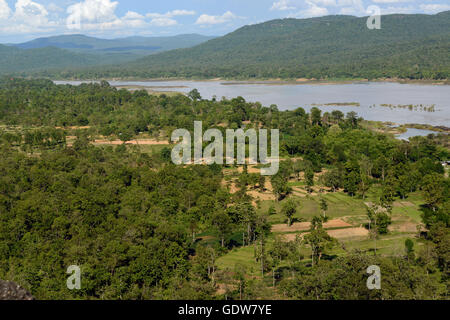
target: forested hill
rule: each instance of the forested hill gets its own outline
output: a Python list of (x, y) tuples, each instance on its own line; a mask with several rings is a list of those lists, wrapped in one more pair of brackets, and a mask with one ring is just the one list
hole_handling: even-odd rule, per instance
[(206, 36), (195, 34), (187, 34), (174, 36), (158, 37), (130, 37), (114, 39), (103, 39), (77, 34), (72, 35), (64, 35), (35, 39), (28, 42), (12, 45), (23, 49), (32, 49), (50, 47), (55, 47), (74, 52), (100, 55), (110, 63), (115, 63), (132, 61), (144, 56), (156, 53), (175, 49), (191, 47), (211, 39), (215, 37)]
[(450, 10), (435, 15), (407, 14), (386, 15), (381, 18), (381, 30), (369, 30), (366, 25), (367, 17), (339, 16), (330, 16), (307, 19), (292, 19), (274, 20), (259, 24), (243, 27), (227, 35), (187, 49), (180, 49), (146, 57), (125, 65), (86, 71), (79, 75), (100, 76), (187, 77), (271, 78), (379, 78), (384, 77), (446, 79), (450, 72)]
[(132, 37), (108, 40), (89, 37), (82, 35), (67, 35), (36, 39), (25, 43), (6, 46), (0, 44), (0, 74), (18, 74), (30, 74), (38, 72), (42, 75), (53, 75), (67, 69), (75, 70), (88, 67), (106, 65), (132, 61), (149, 54), (173, 49), (190, 47), (213, 38), (194, 34), (167, 37)]
[(31, 49), (27, 50), (9, 46), (0, 45), (0, 73), (13, 73), (22, 72), (45, 71), (58, 68), (68, 68), (83, 67), (91, 65), (98, 65), (102, 61), (101, 57), (85, 54), (76, 53), (53, 47)]

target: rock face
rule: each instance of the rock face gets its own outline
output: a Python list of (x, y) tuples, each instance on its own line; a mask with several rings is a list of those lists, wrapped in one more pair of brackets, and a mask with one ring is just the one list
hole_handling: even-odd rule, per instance
[(34, 300), (34, 297), (26, 290), (19, 285), (13, 282), (0, 280), (0, 300)]

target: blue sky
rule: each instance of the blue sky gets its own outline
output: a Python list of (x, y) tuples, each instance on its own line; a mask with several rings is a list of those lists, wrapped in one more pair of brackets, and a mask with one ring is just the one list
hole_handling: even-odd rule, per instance
[(258, 23), (272, 19), (289, 17), (304, 18), (335, 14), (347, 14), (359, 16), (366, 16), (369, 7), (375, 5), (381, 9), (381, 14), (400, 13), (421, 13), (432, 14), (450, 9), (450, 0), (220, 0), (115, 0), (0, 0), (0, 43), (22, 42), (34, 38), (54, 35), (79, 33), (106, 38), (123, 37), (132, 35), (155, 36), (163, 36), (190, 33), (196, 33), (208, 35), (223, 35), (244, 25)]

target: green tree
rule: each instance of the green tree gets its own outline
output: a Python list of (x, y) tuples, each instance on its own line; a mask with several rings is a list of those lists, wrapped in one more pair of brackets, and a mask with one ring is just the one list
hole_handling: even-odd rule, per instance
[(213, 216), (211, 221), (212, 225), (215, 229), (220, 239), (221, 246), (224, 247), (225, 242), (225, 238), (231, 233), (232, 229), (231, 220), (229, 216), (224, 212), (222, 211), (217, 211)]
[(283, 204), (281, 211), (282, 214), (287, 217), (287, 225), (290, 226), (291, 226), (292, 222), (292, 220), (297, 211), (297, 209), (298, 203), (297, 205), (296, 201), (291, 198), (286, 201)]
[(275, 274), (276, 270), (279, 265), (288, 255), (287, 247), (284, 241), (283, 242), (280, 236), (277, 237), (275, 237), (275, 239), (268, 251), (268, 255), (269, 255), (271, 261), (272, 277), (272, 286), (275, 287)]
[(323, 216), (324, 220), (326, 217), (326, 212), (328, 209), (328, 204), (325, 198), (321, 197), (320, 200), (320, 206)]
[(314, 172), (311, 168), (307, 168), (305, 171), (305, 178), (306, 186), (308, 193), (311, 193), (312, 191), (312, 186), (314, 186)]
[(314, 107), (310, 109), (311, 114), (311, 121), (313, 125), (320, 125), (321, 123), (321, 110), (316, 107)]
[(245, 292), (246, 276), (246, 268), (243, 264), (239, 263), (236, 263), (234, 269), (234, 278), (239, 284), (239, 300), (242, 300)]
[(433, 211), (437, 210), (439, 204), (443, 201), (444, 197), (444, 188), (445, 184), (442, 176), (436, 173), (432, 174), (429, 174), (423, 177), (422, 184), (422, 191), (427, 205), (431, 207)]
[(415, 255), (414, 254), (414, 242), (409, 238), (405, 240), (405, 247), (406, 255), (408, 260), (414, 260)]
[(287, 182), (285, 178), (284, 178), (279, 174), (275, 174), (277, 175), (271, 176), (271, 182), (273, 190), (273, 192), (277, 200), (277, 201), (282, 199), (284, 197), (291, 192), (291, 187), (289, 187)]
[(339, 188), (343, 186), (342, 177), (342, 176), (339, 170), (335, 168), (334, 168), (329, 171), (328, 171), (323, 175), (322, 176), (323, 182), (326, 187), (332, 188), (333, 192), (336, 192)]
[(318, 219), (313, 219), (312, 228), (309, 234), (305, 235), (305, 242), (310, 245), (311, 249), (311, 253), (312, 265), (319, 263), (325, 250), (330, 249), (336, 244), (336, 240), (329, 235), (323, 228), (321, 221), (321, 218), (315, 217)]
[(188, 94), (188, 96), (191, 100), (196, 101), (201, 100), (202, 98), (198, 90), (196, 89), (191, 90)]

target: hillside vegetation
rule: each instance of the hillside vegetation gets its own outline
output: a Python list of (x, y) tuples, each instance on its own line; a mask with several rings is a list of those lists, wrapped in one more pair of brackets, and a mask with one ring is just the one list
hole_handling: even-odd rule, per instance
[(31, 49), (27, 50), (8, 46), (0, 45), (0, 73), (6, 74), (4, 73), (33, 72), (46, 70), (48, 71), (59, 68), (59, 69), (71, 67), (72, 68), (77, 67), (79, 68), (92, 65), (97, 65), (101, 63), (101, 57), (97, 57), (92, 55), (76, 53), (53, 47)]
[(35, 39), (31, 41), (14, 45), (16, 47), (24, 49), (33, 49), (50, 47), (54, 47), (68, 50), (74, 52), (101, 55), (110, 63), (130, 61), (151, 54), (181, 48), (191, 47), (211, 39), (214, 37), (192, 34), (186, 34), (184, 35), (162, 37), (132, 37), (113, 39), (103, 39), (85, 36), (86, 35), (65, 35), (42, 38)]
[(208, 41), (192, 48), (175, 50), (143, 58), (125, 65), (85, 70), (66, 74), (81, 77), (131, 76), (136, 77), (185, 77), (208, 78), (218, 77), (250, 79), (248, 78), (374, 78), (391, 77), (417, 79), (441, 79), (448, 78), (450, 67), (450, 10), (435, 15), (399, 14), (383, 16), (381, 30), (369, 30), (366, 25), (367, 18), (361, 18), (350, 16), (330, 16), (307, 19), (292, 19), (274, 20), (255, 25), (245, 26), (225, 36)]
[[(276, 106), (267, 107), (242, 99), (205, 100), (194, 90), (188, 95), (151, 95), (145, 90), (129, 91), (112, 87), (106, 82), (76, 86), (55, 84), (48, 80), (9, 79), (0, 79), (0, 263), (0, 279), (16, 282), (38, 299), (334, 299), (388, 300), (437, 299), (448, 300), (450, 236), (450, 181), (447, 168), (440, 163), (450, 158), (450, 151), (440, 145), (435, 135), (400, 141), (364, 127), (362, 120), (353, 111), (345, 115), (340, 111), (324, 112), (317, 108), (279, 111)], [(261, 176), (256, 165), (173, 165), (170, 155), (173, 147), (167, 140), (175, 128), (186, 128), (192, 132), (194, 120), (201, 120), (206, 127), (219, 129), (224, 135), (226, 128), (280, 128), (280, 168), (275, 176)], [(82, 271), (81, 290), (68, 290), (66, 269), (71, 265), (79, 265)], [(382, 286), (380, 290), (368, 290), (367, 285), (367, 266), (380, 266)], [(130, 138), (141, 141), (167, 141), (165, 145), (129, 144)], [(120, 144), (107, 144), (118, 139)]]

